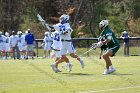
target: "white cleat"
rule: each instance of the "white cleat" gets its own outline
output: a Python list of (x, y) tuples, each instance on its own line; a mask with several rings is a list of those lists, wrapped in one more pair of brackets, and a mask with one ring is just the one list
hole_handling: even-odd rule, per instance
[(81, 68), (84, 68), (85, 66), (83, 60), (80, 60)]
[(105, 69), (103, 73), (101, 74), (105, 75), (109, 74), (109, 72), (110, 74), (109, 69)]
[(59, 72), (63, 72), (58, 68), (56, 68), (56, 73)]
[(72, 68), (72, 64), (71, 63), (67, 63), (67, 68), (68, 72), (71, 72)]
[(109, 73), (112, 73), (116, 71), (117, 70), (113, 67), (109, 67)]
[(57, 73), (57, 69), (55, 64), (52, 64), (51, 66), (53, 71)]

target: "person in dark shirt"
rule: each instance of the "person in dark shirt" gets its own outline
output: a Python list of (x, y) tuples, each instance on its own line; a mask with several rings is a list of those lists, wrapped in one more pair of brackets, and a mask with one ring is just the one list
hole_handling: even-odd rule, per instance
[(34, 36), (30, 31), (30, 29), (26, 30), (29, 32), (25, 35), (25, 39), (27, 46), (27, 51), (26, 56), (27, 56), (26, 58), (27, 60), (29, 55), (33, 57), (31, 58), (34, 59), (34, 47), (33, 49), (34, 45), (34, 40), (35, 42)]

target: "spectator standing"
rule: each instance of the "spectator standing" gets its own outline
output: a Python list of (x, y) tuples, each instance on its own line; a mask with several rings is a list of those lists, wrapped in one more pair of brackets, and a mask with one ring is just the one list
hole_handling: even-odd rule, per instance
[(128, 32), (124, 31), (124, 33), (123, 31), (121, 37), (124, 41), (124, 46), (123, 44), (124, 48), (124, 56), (129, 56), (129, 36)]
[(29, 54), (32, 58), (33, 60), (34, 58), (34, 47), (33, 49), (34, 45), (34, 40), (35, 42), (34, 36), (30, 31), (30, 29), (26, 30), (29, 32), (25, 35), (25, 41), (27, 45), (26, 59), (28, 59)]
[(15, 31), (12, 31), (12, 35), (10, 37), (10, 44), (13, 51), (13, 58), (16, 59), (15, 51), (16, 49), (17, 59), (20, 59), (20, 54), (18, 44), (18, 37), (19, 36), (15, 35)]

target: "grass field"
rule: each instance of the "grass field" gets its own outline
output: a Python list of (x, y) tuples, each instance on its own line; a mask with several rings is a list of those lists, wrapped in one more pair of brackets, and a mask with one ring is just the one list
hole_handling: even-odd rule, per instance
[(89, 57), (82, 57), (85, 62), (85, 66), (86, 65), (84, 69), (81, 69), (80, 64), (74, 59), (70, 58), (70, 59), (73, 64), (73, 70), (69, 73), (64, 69), (63, 68), (61, 73), (54, 73), (51, 68), (50, 65), (55, 60), (53, 59), (38, 59), (40, 58), (33, 60), (0, 60), (0, 93), (140, 93), (140, 57), (138, 56), (132, 56), (128, 57), (118, 56), (111, 58), (115, 67), (116, 67), (117, 71), (109, 75), (102, 75), (101, 73), (103, 72), (105, 65), (103, 60), (99, 60), (97, 56), (93, 56), (93, 55)]

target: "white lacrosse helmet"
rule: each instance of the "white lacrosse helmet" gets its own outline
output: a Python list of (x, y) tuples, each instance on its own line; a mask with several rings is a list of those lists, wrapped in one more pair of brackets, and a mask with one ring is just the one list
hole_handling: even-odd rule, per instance
[(99, 27), (102, 31), (106, 26), (110, 25), (109, 24), (108, 20), (102, 20), (99, 24)]
[(60, 16), (59, 21), (59, 22), (63, 24), (67, 22), (69, 19), (69, 15), (64, 14)]
[(9, 37), (9, 33), (7, 32), (6, 31), (5, 36)]
[(23, 33), (20, 31), (18, 31), (17, 34), (20, 35)]
[(28, 34), (28, 30), (27, 31), (26, 29), (25, 34)]

